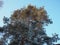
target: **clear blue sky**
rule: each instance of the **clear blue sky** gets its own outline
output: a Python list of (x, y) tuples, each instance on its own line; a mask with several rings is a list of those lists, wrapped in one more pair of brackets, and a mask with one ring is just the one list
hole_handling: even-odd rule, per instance
[[(51, 36), (52, 33), (56, 33), (60, 34), (60, 0), (3, 0), (4, 2), (4, 4), (2, 8), (0, 8), (0, 26), (3, 26), (3, 19), (2, 21), (3, 17), (3, 16), (10, 17), (11, 15), (14, 11), (14, 10), (19, 9), (28, 5), (29, 4), (31, 4), (38, 7), (44, 6), (46, 10), (47, 11), (50, 18), (51, 18), (53, 22), (54, 23), (46, 27), (46, 31), (49, 36)], [(60, 35), (59, 34), (59, 36), (60, 36)]]

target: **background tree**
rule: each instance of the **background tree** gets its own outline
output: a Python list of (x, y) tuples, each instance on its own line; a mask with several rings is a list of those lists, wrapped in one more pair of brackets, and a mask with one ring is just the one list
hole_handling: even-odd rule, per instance
[[(44, 9), (44, 7), (37, 8), (38, 7), (32, 6), (32, 5), (28, 5), (26, 8), (19, 9), (14, 11), (14, 13), (11, 16), (10, 18), (7, 18), (4, 16), (3, 20), (4, 20), (4, 22), (6, 25), (3, 26), (2, 28), (5, 30), (3, 32), (5, 32), (5, 34), (3, 40), (5, 42), (7, 41), (7, 38), (10, 38), (11, 39), (11, 41), (9, 45), (44, 45), (45, 42), (47, 45), (53, 45), (53, 42), (55, 42), (60, 39), (58, 38), (58, 34), (54, 34), (52, 37), (47, 36), (46, 32), (45, 32), (45, 29), (44, 26), (48, 26), (48, 24), (52, 24), (52, 22), (51, 19), (49, 19), (49, 17), (48, 17), (46, 10)], [(11, 37), (11, 38), (10, 38)], [(5, 45), (5, 44), (4, 44)]]
[(3, 2), (4, 1), (0, 0), (0, 7), (2, 7), (3, 3)]

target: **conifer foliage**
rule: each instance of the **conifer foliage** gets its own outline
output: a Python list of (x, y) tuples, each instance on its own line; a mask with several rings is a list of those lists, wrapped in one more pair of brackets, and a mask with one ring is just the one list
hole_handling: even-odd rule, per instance
[(9, 39), (11, 40), (9, 44), (10, 45), (44, 45), (46, 43), (48, 45), (53, 45), (53, 42), (56, 42), (58, 39), (59, 41), (58, 34), (55, 34), (51, 37), (47, 36), (47, 34), (46, 34), (44, 26), (48, 26), (48, 24), (52, 24), (51, 18), (50, 20), (49, 17), (45, 9), (44, 8), (44, 7), (37, 8), (36, 6), (29, 5), (25, 8), (15, 10), (13, 14), (12, 14), (10, 18), (8, 18), (4, 16), (3, 20), (5, 25), (0, 29), (2, 31), (3, 28), (3, 33), (4, 31), (5, 35), (3, 35), (4, 45), (5, 43), (7, 39), (7, 38), (11, 37), (13, 37)]

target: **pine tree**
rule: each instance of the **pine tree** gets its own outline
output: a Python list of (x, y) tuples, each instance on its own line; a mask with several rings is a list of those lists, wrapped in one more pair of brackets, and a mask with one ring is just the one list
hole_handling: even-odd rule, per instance
[[(3, 40), (5, 43), (7, 41), (7, 37), (8, 39), (11, 35), (13, 37), (9, 39), (11, 39), (11, 40), (9, 45), (44, 45), (46, 43), (48, 45), (53, 45), (53, 42), (57, 42), (55, 41), (59, 40), (58, 34), (55, 34), (51, 37), (47, 36), (47, 34), (46, 34), (44, 26), (48, 26), (48, 24), (52, 24), (51, 18), (50, 20), (49, 17), (47, 14), (47, 12), (44, 8), (44, 7), (37, 8), (36, 6), (29, 5), (25, 8), (15, 10), (13, 14), (12, 14), (10, 18), (8, 18), (4, 16), (3, 20), (5, 25), (0, 29), (1, 31), (3, 28), (3, 32), (5, 32), (5, 34)], [(4, 45), (5, 45), (5, 44), (4, 43)]]

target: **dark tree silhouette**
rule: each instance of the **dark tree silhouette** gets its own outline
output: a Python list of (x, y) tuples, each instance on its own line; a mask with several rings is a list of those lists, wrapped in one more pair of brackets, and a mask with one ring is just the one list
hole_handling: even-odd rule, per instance
[[(30, 5), (29, 5), (25, 8), (19, 9), (14, 11), (14, 13), (10, 16), (12, 17), (8, 18), (4, 16), (3, 20), (5, 25), (1, 28), (0, 27), (0, 31), (4, 30), (2, 31), (6, 34), (4, 36), (3, 34), (3, 39), (2, 40), (4, 41), (4, 45), (7, 45), (5, 44), (7, 40), (7, 38), (10, 38), (11, 40), (9, 44), (10, 45), (44, 45), (46, 43), (48, 45), (53, 45), (53, 42), (57, 42), (55, 41), (59, 40), (58, 34), (55, 34), (51, 37), (47, 36), (47, 34), (46, 34), (44, 26), (48, 26), (48, 24), (52, 24), (51, 18), (50, 20), (49, 17), (47, 14), (46, 9), (45, 11), (44, 7), (37, 8), (37, 7)], [(9, 37), (13, 36), (12, 37), (12, 38)]]

